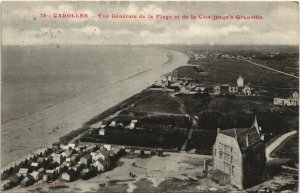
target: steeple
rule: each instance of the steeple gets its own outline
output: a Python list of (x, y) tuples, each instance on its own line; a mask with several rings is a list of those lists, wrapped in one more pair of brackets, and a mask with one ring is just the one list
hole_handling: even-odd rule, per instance
[(251, 127), (251, 128), (254, 127), (255, 127), (259, 135), (261, 131), (261, 129), (258, 125), (257, 118), (255, 114), (255, 118), (253, 123)]

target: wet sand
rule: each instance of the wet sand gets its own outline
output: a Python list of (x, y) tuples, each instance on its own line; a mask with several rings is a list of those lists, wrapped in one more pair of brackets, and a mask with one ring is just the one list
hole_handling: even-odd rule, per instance
[(82, 124), (98, 114), (108, 109), (118, 103), (128, 98), (144, 89), (155, 81), (159, 79), (162, 74), (169, 72), (180, 66), (185, 65), (188, 60), (188, 56), (177, 51), (163, 50), (169, 56), (169, 60), (165, 63), (157, 67), (134, 74), (130, 75), (125, 79), (116, 81), (107, 86), (101, 88), (92, 92), (87, 93), (60, 104), (51, 107), (35, 113), (6, 123), (2, 125), (1, 152), (1, 168), (2, 168), (41, 148), (49, 146), (60, 137), (68, 133), (73, 130), (80, 128)]

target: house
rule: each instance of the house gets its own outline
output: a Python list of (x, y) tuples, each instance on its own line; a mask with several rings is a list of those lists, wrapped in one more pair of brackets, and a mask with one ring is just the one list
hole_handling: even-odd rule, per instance
[(37, 171), (33, 171), (35, 172), (29, 173), (30, 178), (31, 177), (36, 181), (40, 180), (41, 178), (42, 180), (42, 173)]
[(106, 144), (105, 143), (104, 148), (106, 148), (107, 151), (109, 151), (113, 148), (112, 147), (110, 144)]
[(37, 163), (41, 166), (44, 164), (45, 160), (45, 158), (44, 157), (40, 157), (37, 159)]
[(163, 149), (162, 148), (158, 148), (157, 151), (159, 157), (163, 157)]
[(221, 86), (219, 85), (214, 85), (213, 90), (214, 95), (217, 95), (221, 94)]
[(29, 171), (29, 169), (27, 168), (20, 168), (18, 173), (21, 175), (26, 176)]
[(126, 148), (125, 151), (127, 154), (133, 154), (133, 150), (131, 149)]
[(21, 182), (21, 186), (24, 187), (26, 187), (34, 184), (34, 182), (35, 182), (33, 178), (29, 177), (25, 177)]
[(114, 155), (115, 155), (119, 156), (121, 153), (121, 148), (119, 147), (114, 147), (112, 151), (113, 151)]
[(105, 170), (105, 165), (104, 165), (99, 161), (98, 160), (96, 161), (91, 165), (94, 166), (96, 168), (98, 172), (104, 172)]
[(75, 180), (77, 176), (76, 170), (75, 172), (73, 169), (71, 169), (67, 171), (62, 174), (61, 179), (64, 181), (70, 182)]
[(49, 162), (45, 167), (46, 169), (51, 170), (55, 168), (59, 165), (57, 162), (53, 161)]
[(116, 127), (116, 121), (113, 121), (108, 125), (112, 127)]
[(238, 87), (234, 86), (231, 86), (231, 85), (227, 88), (229, 89), (229, 93), (237, 93), (238, 91)]
[(210, 179), (218, 183), (225, 184), (231, 184), (235, 186), (239, 189), (244, 189), (251, 186), (255, 184), (257, 180), (262, 173), (265, 167), (266, 158), (265, 155), (265, 145), (263, 140), (261, 140), (260, 133), (261, 129), (258, 126), (256, 118), (253, 124), (250, 128), (235, 128), (226, 130), (222, 130), (218, 129), (218, 131), (215, 143), (213, 146), (213, 170), (207, 172)]
[(61, 153), (60, 154), (54, 153), (52, 157), (53, 157), (53, 161), (59, 163), (57, 164), (61, 164), (63, 161), (63, 157)]
[(102, 127), (99, 131), (99, 135), (102, 136), (106, 135), (105, 134), (105, 131), (107, 131), (103, 128)]
[(91, 125), (90, 126), (91, 129), (97, 129), (106, 127), (106, 124), (104, 122), (100, 121), (101, 122), (95, 123)]
[(76, 151), (73, 149), (69, 149), (64, 152), (65, 157), (71, 157), (71, 155)]
[(139, 155), (141, 155), (141, 150), (134, 150), (134, 154)]
[(38, 162), (32, 162), (30, 167), (32, 171), (35, 170), (37, 170), (40, 166)]
[(15, 186), (19, 185), (20, 182), (25, 176), (18, 174), (13, 174), (7, 179), (11, 181), (13, 186)]
[(297, 91), (296, 92), (295, 90), (289, 98), (274, 98), (273, 104), (275, 105), (288, 106), (298, 106), (299, 104), (299, 95)]
[(109, 168), (110, 168), (110, 161), (104, 160), (101, 158), (100, 157), (97, 161), (101, 163), (105, 168), (105, 170)]
[(92, 156), (89, 154), (87, 154), (83, 156), (80, 160), (81, 163), (87, 166), (89, 166), (92, 162)]
[(97, 155), (97, 159), (100, 158), (102, 158), (104, 160), (109, 160), (109, 155), (110, 155), (108, 151), (105, 151), (104, 150), (100, 151)]
[(80, 178), (83, 179), (88, 179), (90, 176), (90, 172), (88, 168), (84, 169), (80, 172)]
[(242, 90), (244, 95), (250, 96), (251, 94), (251, 90), (249, 86), (247, 85), (245, 86), (244, 86), (243, 90)]
[(129, 129), (134, 129), (135, 127), (135, 123), (133, 122), (131, 122), (129, 126)]
[(45, 174), (43, 176), (43, 181), (47, 182), (48, 181), (54, 181), (56, 179), (57, 175), (57, 174), (54, 169), (52, 170), (46, 170)]
[(45, 171), (45, 169), (43, 168), (39, 168), (37, 171), (43, 174)]
[(146, 155), (151, 155), (151, 151), (149, 150), (145, 150), (144, 153)]

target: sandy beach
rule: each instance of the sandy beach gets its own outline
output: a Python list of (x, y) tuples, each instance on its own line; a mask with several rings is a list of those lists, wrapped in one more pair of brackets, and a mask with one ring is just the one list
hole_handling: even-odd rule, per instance
[(49, 146), (60, 137), (68, 133), (73, 130), (78, 129), (82, 124), (96, 115), (108, 109), (114, 105), (139, 92), (149, 86), (163, 74), (169, 72), (178, 67), (186, 64), (188, 57), (184, 54), (176, 51), (166, 50), (162, 50), (166, 54), (171, 55), (170, 59), (165, 64), (131, 75), (124, 79), (115, 81), (109, 85), (93, 91), (84, 94), (65, 102), (40, 111), (6, 123), (2, 125), (1, 160), (1, 167), (3, 168), (29, 154), (41, 148)]

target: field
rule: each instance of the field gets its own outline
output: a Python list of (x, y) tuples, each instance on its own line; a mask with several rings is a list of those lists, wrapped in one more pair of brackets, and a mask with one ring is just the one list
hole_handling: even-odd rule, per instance
[[(299, 85), (298, 80), (290, 77), (267, 70), (249, 63), (245, 61), (234, 59), (218, 59), (214, 60), (210, 59), (201, 59), (193, 64), (199, 66), (203, 69), (205, 69), (205, 72), (199, 72), (194, 69), (193, 66), (186, 66), (180, 67), (176, 70), (180, 77), (188, 77), (193, 79), (204, 85), (211, 85), (219, 83), (223, 84), (228, 83), (236, 84), (236, 80), (240, 74), (242, 76), (245, 78), (245, 83), (250, 83), (252, 87), (259, 89), (266, 89), (271, 92), (275, 94), (281, 90), (280, 88), (293, 88), (297, 90)], [(294, 70), (295, 72), (298, 70)]]
[(166, 93), (159, 91), (149, 91), (152, 93), (148, 96), (147, 96), (140, 100), (134, 103), (134, 107), (129, 108), (130, 111), (139, 112), (145, 112), (151, 114), (151, 113), (156, 114), (176, 114), (181, 114), (180, 108), (180, 104), (176, 99), (176, 98), (171, 96), (167, 93)]

